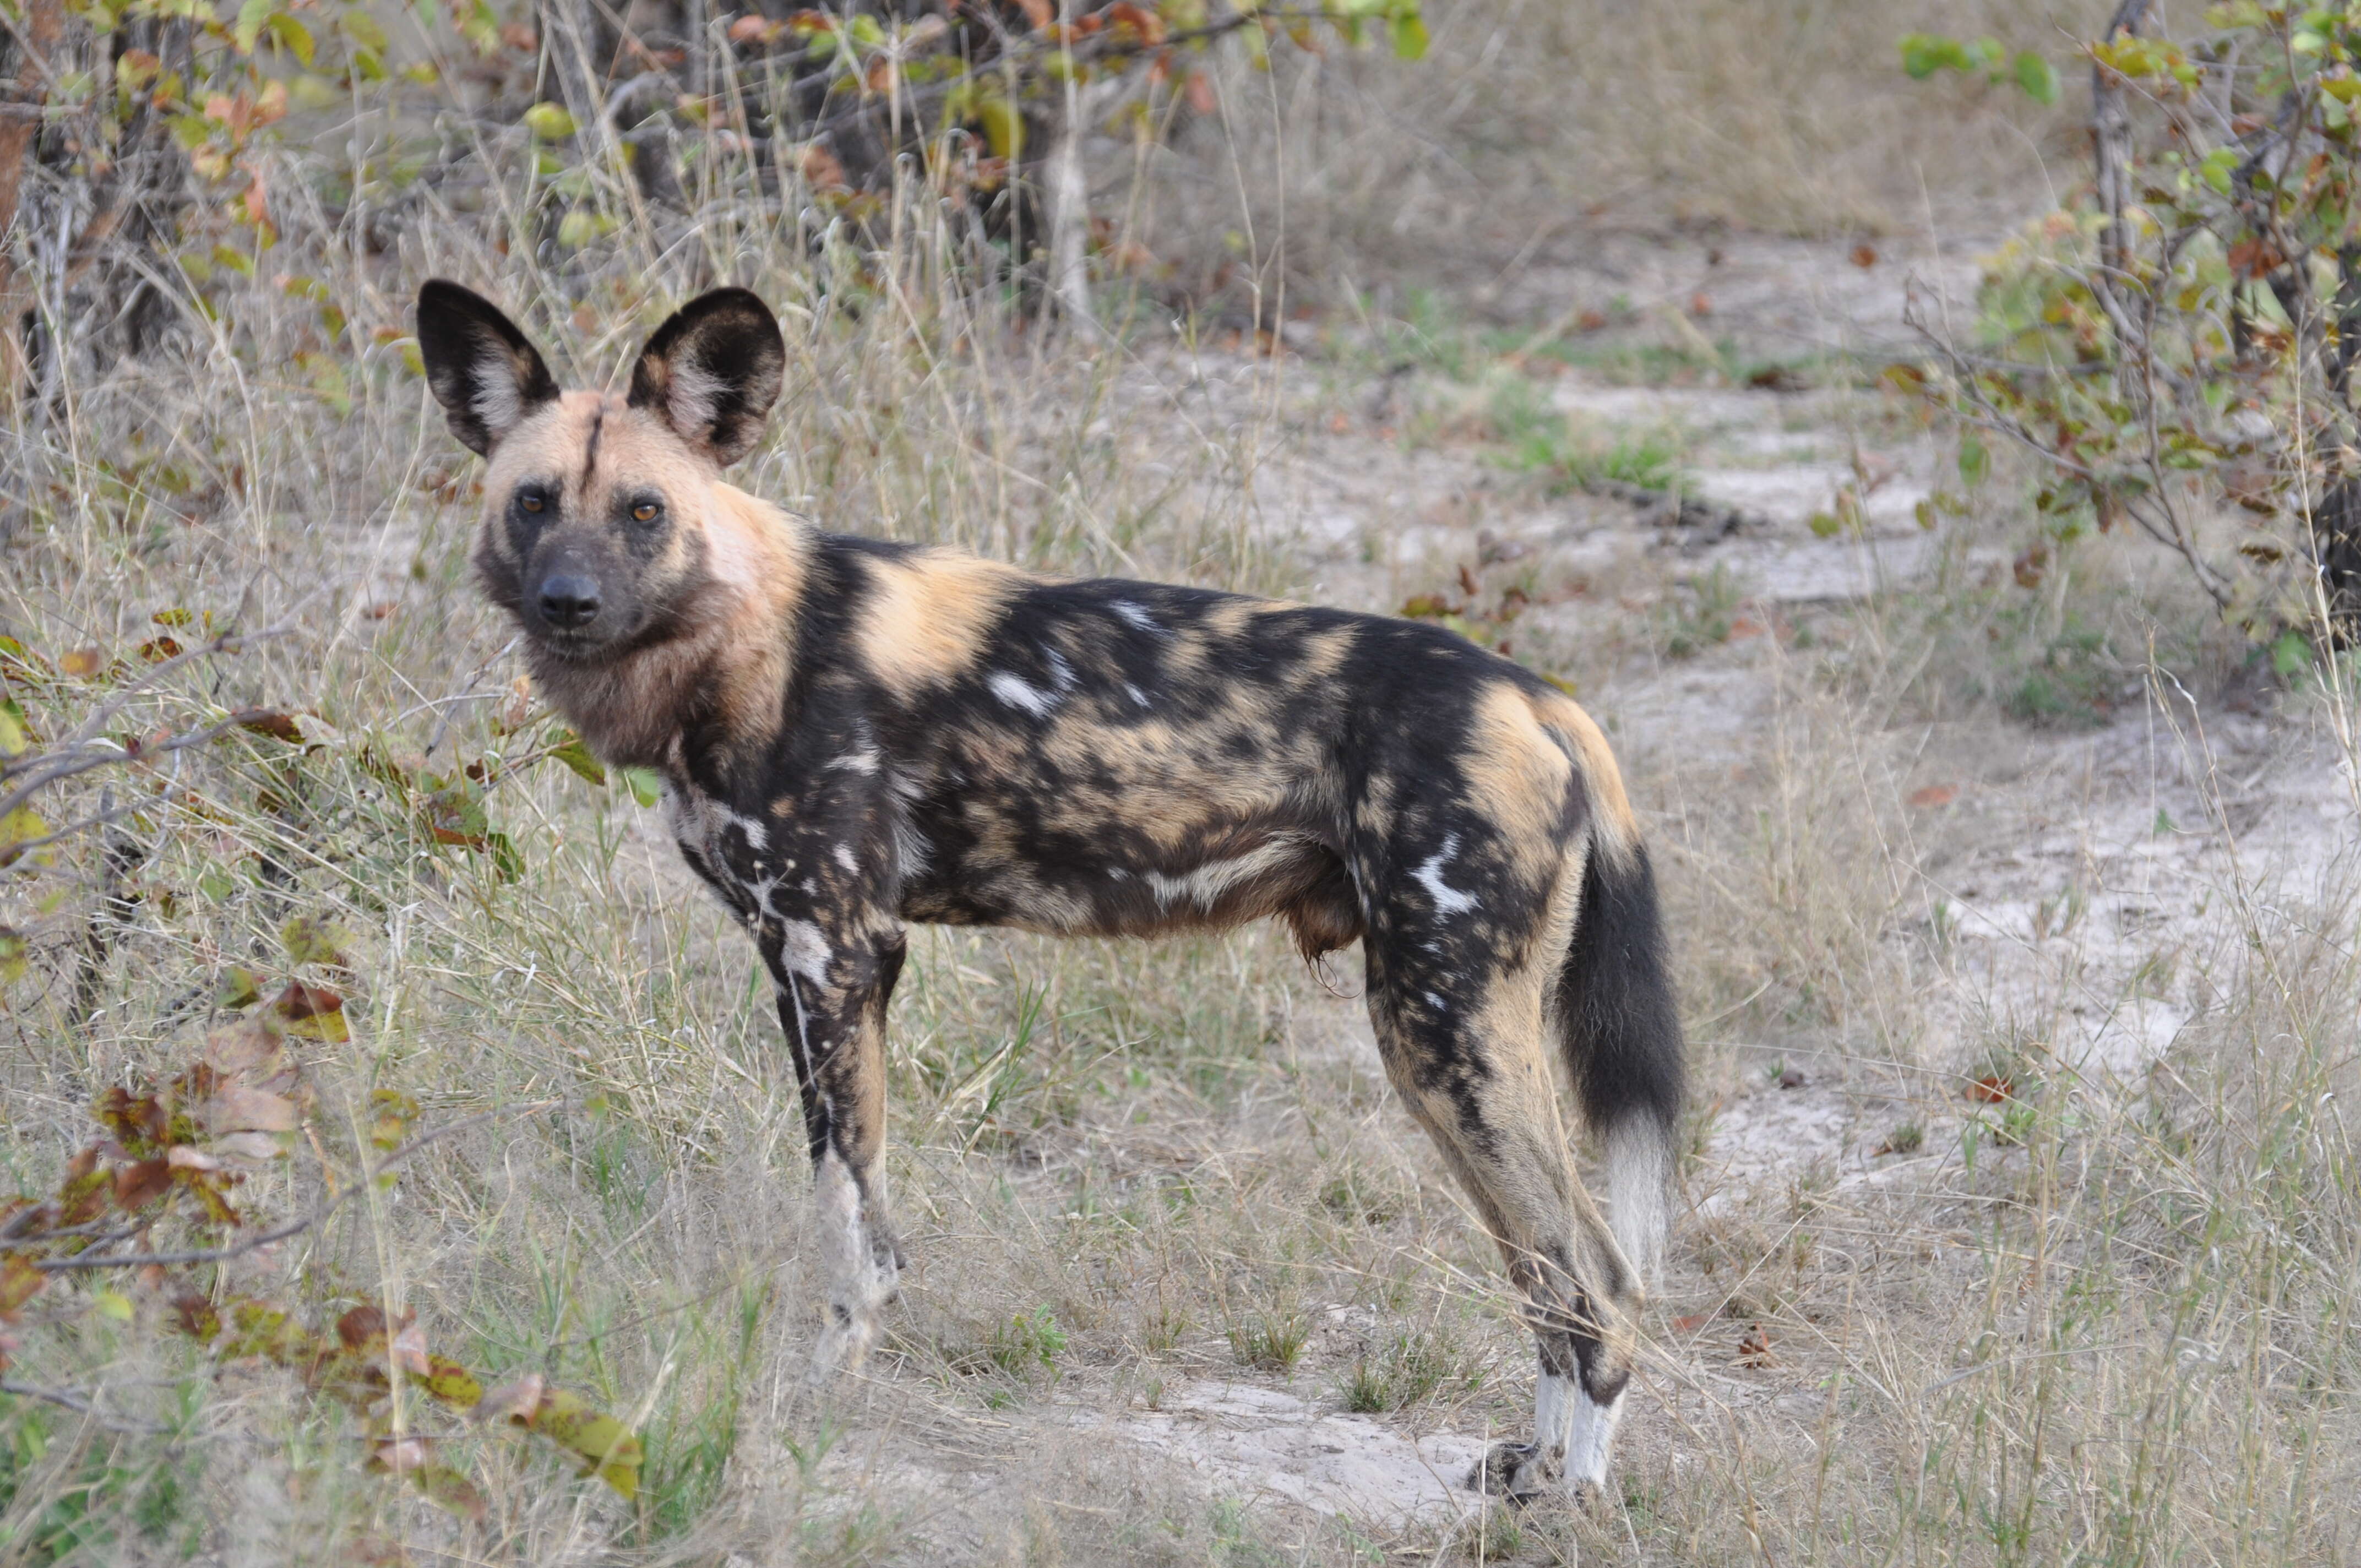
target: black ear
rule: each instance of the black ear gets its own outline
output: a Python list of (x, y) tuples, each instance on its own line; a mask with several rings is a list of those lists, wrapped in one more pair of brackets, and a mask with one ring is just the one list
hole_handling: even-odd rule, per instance
[(478, 454), (489, 455), (495, 445), (539, 406), (558, 397), (559, 390), (540, 355), (517, 327), (496, 307), (469, 290), (440, 279), (423, 284), (418, 301), (417, 336), (428, 382), (456, 438)]
[(785, 348), (775, 319), (756, 294), (739, 288), (723, 288), (699, 296), (665, 321), (646, 343), (633, 370), (629, 403), (656, 412), (675, 433), (726, 466), (752, 448), (782, 386)]

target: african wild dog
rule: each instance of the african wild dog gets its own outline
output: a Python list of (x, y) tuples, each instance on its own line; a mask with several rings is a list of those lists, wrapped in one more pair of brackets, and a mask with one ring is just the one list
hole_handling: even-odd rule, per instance
[[(773, 980), (808, 1134), (829, 1299), (814, 1377), (858, 1364), (875, 1336), (902, 1261), (882, 1197), (885, 1021), (910, 920), (1129, 937), (1279, 916), (1310, 958), (1363, 941), (1368, 1008), (1389, 1077), (1462, 1183), (1524, 1296), (1540, 1357), (1535, 1441), (1496, 1449), (1469, 1480), (1515, 1497), (1598, 1486), (1634, 1353), (1634, 1312), (1661, 1242), (1683, 1063), (1649, 863), (1614, 759), (1590, 718), (1550, 684), (1445, 630), (1418, 623), (1147, 582), (1050, 580), (972, 556), (824, 532), (722, 482), (721, 470), (752, 447), (783, 381), (784, 343), (771, 313), (744, 290), (708, 292), (663, 323), (640, 354), (627, 395), (559, 390), (537, 351), (493, 305), (450, 282), (428, 282), (419, 297), (418, 336), (432, 389), (459, 441), (489, 459), (474, 565), (483, 590), (519, 621), (533, 679), (604, 759), (661, 771), (680, 850), (754, 937)], [(1574, 1172), (1550, 1063), (1552, 1039), (1606, 1152), (1611, 1216), (1605, 1220)]]

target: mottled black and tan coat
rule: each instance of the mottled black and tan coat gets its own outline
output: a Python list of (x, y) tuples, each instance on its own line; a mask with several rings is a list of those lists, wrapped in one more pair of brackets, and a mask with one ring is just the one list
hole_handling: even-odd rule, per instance
[[(803, 1098), (830, 1292), (817, 1373), (856, 1363), (874, 1337), (900, 1262), (880, 1190), (886, 1018), (910, 921), (1006, 926), (1055, 934), (1138, 936), (1278, 916), (1310, 956), (1363, 943), (1368, 1006), (1389, 1079), (1446, 1157), (1523, 1292), (1541, 1354), (1535, 1437), (1493, 1454), (1472, 1480), (1514, 1495), (1599, 1486), (1633, 1351), (1633, 1312), (1659, 1245), (1683, 1064), (1648, 861), (1613, 758), (1592, 719), (1552, 685), (1445, 630), (1412, 622), (1147, 582), (1048, 579), (970, 555), (828, 533), (725, 484), (721, 471), (752, 446), (780, 386), (785, 352), (772, 314), (745, 291), (708, 292), (667, 322), (644, 346), (627, 395), (558, 390), (538, 353), (496, 308), (460, 287), (434, 281), (419, 298), (419, 337), (431, 384), (458, 439), (489, 459), (475, 565), (483, 589), (518, 621), (535, 681), (603, 759), (662, 772), (680, 850), (752, 935), (769, 969)], [(1610, 1218), (1575, 1175), (1552, 1058), (1606, 1146)]]

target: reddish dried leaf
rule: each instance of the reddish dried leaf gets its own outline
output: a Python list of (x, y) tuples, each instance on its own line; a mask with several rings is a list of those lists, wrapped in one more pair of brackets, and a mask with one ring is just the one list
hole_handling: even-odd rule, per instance
[(432, 1369), (432, 1360), (427, 1350), (422, 1327), (412, 1321), (391, 1337), (387, 1345), (388, 1358), (397, 1369), (420, 1378), (429, 1376)]
[(0, 1259), (0, 1317), (11, 1317), (45, 1287), (48, 1277), (27, 1259), (17, 1254), (12, 1253)]
[(1924, 787), (1913, 792), (1905, 798), (1912, 807), (1933, 808), (1949, 805), (1958, 796), (1957, 787), (1949, 784), (1937, 784)]
[(1198, 71), (1190, 73), (1185, 85), (1186, 99), (1192, 110), (1202, 115), (1211, 116), (1216, 113), (1218, 105), (1211, 79), (1205, 71)]
[[(337, 1044), (351, 1037), (342, 1013), (343, 998), (332, 989), (292, 981), (274, 1003), (272, 1011), (286, 1021), (288, 1034)], [(438, 829), (437, 839), (444, 837)]]
[(1047, 28), (1055, 18), (1055, 9), (1050, 0), (1016, 0), (1032, 30)]
[(283, 1095), (236, 1086), (221, 1088), (203, 1106), (210, 1129), (216, 1134), (252, 1131), (280, 1133), (295, 1131), (298, 1120), (295, 1104)]
[(534, 1372), (482, 1393), (473, 1409), (477, 1420), (487, 1421), (505, 1420), (522, 1425), (530, 1424), (539, 1413), (544, 1398), (545, 1385), (543, 1376)]
[(1712, 1321), (1712, 1313), (1680, 1316), (1674, 1320), (1673, 1326), (1679, 1332), (1692, 1332), (1705, 1326)]
[(1855, 266), (1866, 269), (1875, 266), (1879, 258), (1878, 253), (1874, 247), (1866, 243), (1860, 243), (1852, 248), (1850, 258)]
[(96, 675), (103, 666), (103, 655), (98, 648), (93, 645), (69, 652), (60, 656), (57, 668), (63, 674), (79, 678), (87, 678)]
[(2234, 273), (2239, 277), (2247, 279), (2259, 278), (2278, 270), (2285, 265), (2285, 258), (2268, 241), (2258, 238), (2247, 238), (2231, 246), (2227, 253), (2227, 260)]
[(193, 1293), (183, 1293), (173, 1298), (170, 1304), (181, 1332), (202, 1343), (211, 1343), (220, 1332), (221, 1321), (215, 1305), (206, 1297)]
[(134, 1095), (119, 1086), (110, 1086), (101, 1096), (94, 1113), (101, 1124), (114, 1133), (124, 1145), (137, 1154), (164, 1144), (168, 1139), (169, 1118), (157, 1095)]
[(280, 1157), (288, 1151), (279, 1135), (261, 1132), (243, 1132), (218, 1138), (214, 1143), (213, 1153), (227, 1158), (263, 1163)]
[(796, 159), (799, 172), (808, 187), (817, 193), (834, 194), (850, 192), (851, 188), (842, 164), (829, 150), (816, 144), (802, 148)]
[(115, 1199), (117, 1206), (126, 1211), (136, 1211), (158, 1200), (170, 1189), (171, 1182), (170, 1157), (135, 1162), (118, 1168), (115, 1176)]
[(234, 721), (247, 730), (291, 743), (302, 743), (303, 737), (295, 717), (283, 711), (272, 709), (246, 709), (232, 715)]
[(294, 1067), (286, 1058), (275, 1014), (263, 1014), (214, 1031), (208, 1036), (203, 1061), (222, 1080), (257, 1087), (280, 1085), (292, 1080)]
[(1769, 1365), (1772, 1360), (1771, 1340), (1766, 1331), (1758, 1322), (1750, 1324), (1747, 1332), (1741, 1336), (1739, 1345), (1739, 1365), (1751, 1367), (1762, 1367)]
[(372, 1449), (370, 1462), (374, 1467), (398, 1474), (412, 1472), (426, 1464), (431, 1457), (427, 1438), (418, 1435), (381, 1440)]
[(1968, 1087), (1967, 1097), (1977, 1103), (2001, 1103), (2015, 1099), (2016, 1088), (2012, 1080), (2004, 1075), (1993, 1073), (1978, 1078)]
[(382, 1310), (375, 1305), (362, 1305), (350, 1310), (338, 1319), (335, 1329), (338, 1339), (348, 1349), (357, 1351), (382, 1338), (386, 1329), (386, 1321)]

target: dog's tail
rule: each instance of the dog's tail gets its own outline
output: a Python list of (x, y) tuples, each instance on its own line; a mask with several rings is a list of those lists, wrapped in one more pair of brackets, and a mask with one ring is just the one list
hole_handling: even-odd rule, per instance
[(1589, 799), (1588, 843), (1580, 901), (1562, 974), (1559, 1012), (1568, 1067), (1587, 1123), (1605, 1142), (1609, 1227), (1644, 1287), (1662, 1255), (1686, 1072), (1682, 1034), (1667, 968), (1654, 876), (1604, 738), (1586, 723), (1588, 742), (1577, 751)]

